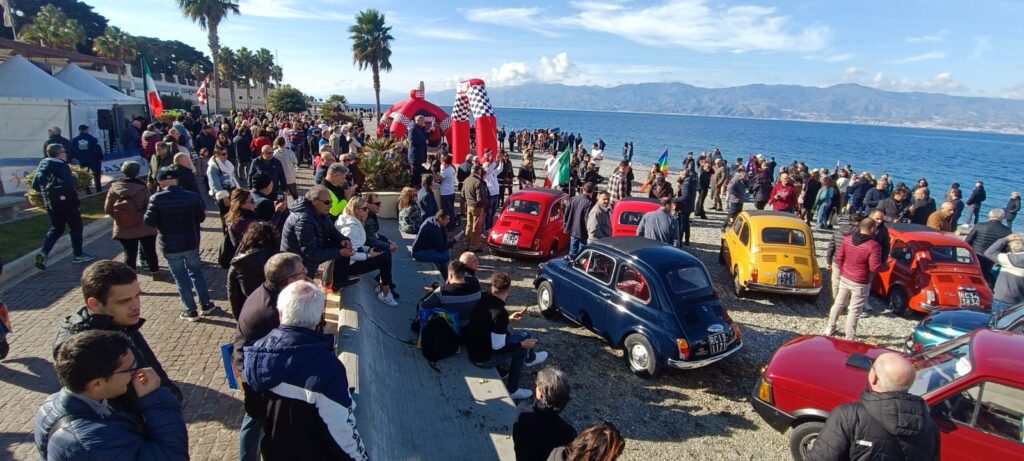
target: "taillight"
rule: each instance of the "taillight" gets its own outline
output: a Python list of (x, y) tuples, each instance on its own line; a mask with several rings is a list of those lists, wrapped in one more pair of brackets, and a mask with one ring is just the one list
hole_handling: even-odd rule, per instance
[(688, 360), (690, 353), (688, 343), (685, 339), (677, 339), (677, 343), (680, 357), (684, 360)]
[(913, 345), (913, 352), (921, 352), (924, 348), (923, 344), (922, 343), (918, 343)]
[(758, 269), (754, 268), (751, 272), (751, 281), (756, 283), (758, 280)]
[(813, 278), (813, 286), (817, 288), (821, 286), (822, 281), (822, 277), (820, 271), (815, 271)]
[(758, 399), (769, 404), (773, 404), (773, 397), (772, 386), (770, 382), (764, 377), (762, 377), (759, 383), (758, 390)]

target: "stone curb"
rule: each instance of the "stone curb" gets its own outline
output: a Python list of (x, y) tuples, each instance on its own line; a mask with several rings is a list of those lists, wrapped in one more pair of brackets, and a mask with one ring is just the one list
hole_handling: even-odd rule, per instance
[[(0, 284), (7, 286), (19, 283), (38, 271), (34, 267), (36, 251), (34, 251), (4, 265), (4, 270), (0, 280)], [(111, 235), (113, 219), (109, 217), (99, 218), (83, 227), (83, 246), (103, 235)], [(71, 255), (71, 243), (66, 231), (55, 245), (47, 259), (49, 265)], [(40, 241), (44, 237), (40, 235)]]

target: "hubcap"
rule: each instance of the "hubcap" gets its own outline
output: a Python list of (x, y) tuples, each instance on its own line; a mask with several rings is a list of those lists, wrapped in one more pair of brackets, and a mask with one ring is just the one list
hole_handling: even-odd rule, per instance
[(546, 308), (550, 307), (551, 299), (550, 291), (547, 289), (541, 289), (541, 307), (546, 309)]
[(640, 344), (634, 344), (630, 350), (630, 359), (636, 369), (646, 369), (649, 364), (649, 357), (646, 348)]
[(804, 438), (803, 445), (803, 455), (806, 457), (807, 454), (811, 452), (816, 439), (816, 435), (810, 435)]

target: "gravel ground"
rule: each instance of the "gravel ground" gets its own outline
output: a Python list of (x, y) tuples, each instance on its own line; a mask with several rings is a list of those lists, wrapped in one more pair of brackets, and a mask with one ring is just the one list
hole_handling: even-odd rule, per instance
[[(530, 314), (514, 327), (530, 332), (540, 339), (540, 348), (551, 353), (547, 363), (563, 370), (571, 378), (573, 401), (562, 415), (579, 429), (601, 419), (614, 423), (627, 439), (623, 460), (716, 459), (743, 460), (789, 460), (788, 438), (772, 429), (754, 412), (747, 399), (760, 371), (780, 346), (797, 335), (817, 333), (823, 330), (829, 307), (828, 276), (822, 295), (815, 305), (800, 298), (755, 293), (738, 300), (732, 293), (730, 275), (717, 262), (723, 213), (708, 211), (709, 220), (693, 219), (692, 245), (686, 249), (704, 262), (730, 315), (742, 326), (744, 348), (734, 356), (705, 368), (687, 371), (667, 369), (652, 380), (639, 379), (630, 372), (622, 351), (610, 348), (601, 338), (587, 330), (567, 322), (544, 319), (538, 312), (532, 282), (537, 272), (537, 263), (489, 255), (481, 255), (481, 279), (486, 281), (492, 270), (503, 270), (511, 275), (515, 285), (508, 304), (514, 309), (530, 308)], [(863, 341), (897, 348), (919, 318), (903, 319), (881, 311), (883, 300), (871, 298), (874, 314), (860, 320), (858, 330)], [(830, 234), (814, 232), (820, 266), (824, 267), (824, 255)], [(527, 374), (521, 387), (532, 387), (535, 374)], [(601, 172), (608, 173), (615, 161), (605, 159)], [(646, 179), (645, 172), (635, 176)], [(519, 160), (514, 158), (513, 163), (518, 168)]]

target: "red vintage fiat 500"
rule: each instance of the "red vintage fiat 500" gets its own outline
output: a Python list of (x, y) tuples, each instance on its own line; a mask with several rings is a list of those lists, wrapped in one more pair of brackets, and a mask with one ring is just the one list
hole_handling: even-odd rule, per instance
[(513, 256), (540, 258), (553, 258), (568, 249), (570, 239), (564, 230), (564, 216), (569, 196), (560, 190), (544, 188), (532, 188), (516, 192), (506, 199), (506, 203), (487, 239), (488, 246), (496, 253)]
[(877, 295), (888, 299), (889, 308), (897, 315), (902, 315), (910, 309), (922, 312), (928, 312), (943, 308), (977, 307), (990, 308), (992, 301), (992, 294), (982, 275), (977, 256), (971, 246), (952, 234), (940, 232), (920, 225), (910, 224), (888, 224), (891, 246), (887, 269), (878, 273), (872, 285), (872, 291)]
[(657, 199), (637, 197), (628, 197), (620, 200), (616, 203), (612, 211), (611, 221), (612, 225), (612, 236), (636, 236), (636, 230), (640, 220), (645, 213), (659, 209), (660, 205)]

